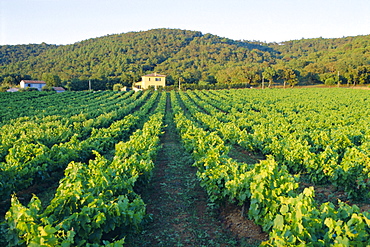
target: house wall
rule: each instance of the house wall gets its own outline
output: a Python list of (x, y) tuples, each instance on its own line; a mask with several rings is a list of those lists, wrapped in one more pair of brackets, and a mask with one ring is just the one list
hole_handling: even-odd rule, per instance
[(156, 89), (161, 86), (161, 87), (165, 87), (166, 83), (166, 78), (164, 77), (158, 77), (152, 76), (154, 77), (149, 77), (143, 76), (142, 79), (142, 88), (145, 89), (149, 88), (150, 86), (154, 86)]
[(134, 83), (134, 87), (139, 88), (137, 89), (142, 89), (142, 81)]
[(42, 87), (46, 85), (47, 84), (27, 84), (31, 86), (28, 87), (35, 88), (37, 88), (40, 92), (42, 88)]
[(22, 81), (20, 83), (20, 87), (23, 88), (31, 87), (32, 88), (37, 88), (40, 92), (42, 88), (42, 87), (46, 85), (47, 84), (41, 83), (29, 83)]

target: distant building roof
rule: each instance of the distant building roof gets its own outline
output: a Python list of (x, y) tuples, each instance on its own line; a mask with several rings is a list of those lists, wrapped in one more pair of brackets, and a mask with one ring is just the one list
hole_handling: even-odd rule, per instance
[(46, 82), (44, 81), (30, 80), (21, 80), (25, 83), (30, 84), (46, 84)]
[(5, 91), (9, 92), (15, 92), (19, 91), (19, 88), (11, 88)]
[(166, 75), (156, 74), (158, 73), (153, 73), (151, 74), (145, 75), (142, 77), (166, 77)]
[(54, 90), (58, 92), (58, 91), (61, 92), (61, 91), (65, 91), (66, 90), (62, 87), (53, 87)]

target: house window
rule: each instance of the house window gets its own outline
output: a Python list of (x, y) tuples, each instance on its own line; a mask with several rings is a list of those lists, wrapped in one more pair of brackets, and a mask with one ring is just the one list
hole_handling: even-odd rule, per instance
[(155, 78), (155, 81), (161, 81), (161, 78)]

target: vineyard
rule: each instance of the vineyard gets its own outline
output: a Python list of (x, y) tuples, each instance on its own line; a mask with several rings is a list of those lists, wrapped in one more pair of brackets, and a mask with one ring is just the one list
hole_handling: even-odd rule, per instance
[[(0, 246), (145, 246), (132, 239), (139, 235), (143, 242), (146, 235), (158, 234), (150, 245), (171, 246), (159, 242), (160, 228), (150, 232), (148, 226), (161, 214), (147, 213), (151, 201), (146, 199), (145, 192), (160, 178), (159, 185), (185, 183), (187, 179), (190, 189), (199, 184), (206, 195), (205, 205), (233, 205), (239, 208), (245, 220), (253, 220), (269, 237), (258, 244), (262, 246), (370, 246), (370, 104), (369, 91), (341, 88), (312, 88), (308, 89), (231, 90), (150, 92), (67, 92), (60, 94), (48, 92), (0, 93), (0, 129)], [(178, 153), (168, 154), (175, 145), (169, 146), (164, 136), (171, 130), (179, 139)], [(181, 173), (174, 183), (165, 180), (166, 173), (173, 175), (181, 166), (194, 174), (194, 180)], [(240, 239), (226, 243), (213, 239), (213, 246), (241, 246)], [(171, 171), (169, 166), (159, 171), (156, 165), (171, 160), (179, 167)], [(177, 246), (196, 246), (198, 242), (176, 238)], [(238, 159), (242, 154), (260, 158), (254, 162)], [(189, 198), (197, 197), (194, 191), (179, 194), (193, 193)], [(326, 196), (318, 195), (325, 188)], [(152, 192), (159, 196), (157, 186)], [(178, 188), (166, 192), (174, 194)]]

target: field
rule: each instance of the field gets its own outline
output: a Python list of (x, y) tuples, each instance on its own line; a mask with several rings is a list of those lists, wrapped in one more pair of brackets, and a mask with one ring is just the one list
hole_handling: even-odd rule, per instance
[(0, 132), (0, 246), (7, 246), (270, 246), (369, 246), (370, 238), (370, 99), (368, 90), (340, 88), (305, 88), (301, 89), (255, 89), (165, 92), (114, 92), (110, 91), (53, 93), (47, 92), (0, 93)]

